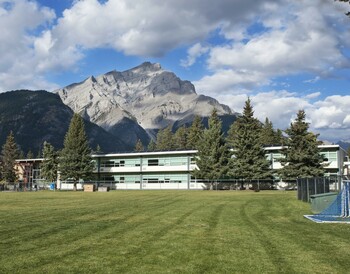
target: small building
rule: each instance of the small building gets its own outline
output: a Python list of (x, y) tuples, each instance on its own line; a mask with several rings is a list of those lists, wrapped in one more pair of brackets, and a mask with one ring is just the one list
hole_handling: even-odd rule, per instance
[(20, 183), (23, 183), (23, 187), (27, 188), (37, 186), (41, 186), (44, 184), (44, 180), (41, 176), (41, 165), (43, 161), (43, 158), (36, 158), (34, 159), (20, 159), (16, 160), (16, 162), (15, 169)]

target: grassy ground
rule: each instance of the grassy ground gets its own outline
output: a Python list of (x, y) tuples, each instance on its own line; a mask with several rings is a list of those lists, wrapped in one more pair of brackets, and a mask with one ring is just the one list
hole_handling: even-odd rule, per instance
[(297, 201), (294, 192), (264, 191), (258, 193), (246, 191), (117, 191), (106, 193), (61, 192), (0, 193), (0, 273), (197, 273), (348, 273), (350, 268), (350, 226), (342, 224), (316, 224), (302, 217), (310, 212), (309, 204)]

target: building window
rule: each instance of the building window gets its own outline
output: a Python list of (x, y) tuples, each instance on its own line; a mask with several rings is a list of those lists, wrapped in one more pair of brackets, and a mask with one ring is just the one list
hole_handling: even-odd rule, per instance
[(148, 162), (148, 166), (158, 166), (159, 164), (159, 160), (157, 159), (149, 159)]

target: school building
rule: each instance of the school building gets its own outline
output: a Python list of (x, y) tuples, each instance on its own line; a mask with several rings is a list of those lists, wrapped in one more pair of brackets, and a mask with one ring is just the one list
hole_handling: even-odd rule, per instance
[[(97, 154), (91, 155), (95, 164), (93, 182), (99, 186), (105, 186), (111, 189), (123, 189), (127, 190), (136, 189), (142, 190), (153, 189), (205, 189), (209, 186), (193, 176), (192, 171), (197, 168), (195, 158), (196, 160), (197, 150), (186, 150), (182, 151), (137, 152), (129, 153)], [(339, 176), (344, 174), (347, 170), (346, 166), (345, 151), (338, 145), (320, 145), (319, 147), (326, 160), (325, 163), (326, 176), (336, 175)], [(44, 181), (40, 173), (40, 165), (44, 159), (21, 159), (16, 161), (18, 173), (22, 182), (34, 185), (41, 185)], [(265, 147), (267, 159), (270, 161), (270, 168), (276, 171), (282, 167), (280, 160), (283, 156), (281, 152), (282, 146)], [(57, 184), (57, 188), (64, 190), (74, 189), (72, 182), (63, 182), (58, 177)], [(83, 181), (77, 185), (78, 189), (83, 187)]]

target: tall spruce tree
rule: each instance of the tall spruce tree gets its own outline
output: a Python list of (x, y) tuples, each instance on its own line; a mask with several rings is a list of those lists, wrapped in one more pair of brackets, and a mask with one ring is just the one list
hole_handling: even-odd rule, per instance
[(260, 135), (261, 142), (263, 146), (270, 146), (281, 145), (282, 143), (282, 138), (281, 131), (276, 131), (273, 126), (272, 122), (266, 117), (265, 122), (262, 126), (261, 132)]
[(16, 162), (15, 160), (19, 158), (19, 150), (17, 145), (12, 131), (11, 131), (7, 137), (5, 144), (2, 146), (1, 159), (2, 178), (8, 183), (13, 183), (17, 180), (17, 176), (15, 168), (15, 164)]
[(169, 126), (163, 129), (159, 130), (158, 135), (157, 133), (156, 150), (162, 151), (165, 151), (174, 149), (174, 140), (173, 135), (170, 124)]
[(156, 149), (156, 144), (153, 139), (151, 139), (147, 147), (147, 151), (152, 152), (150, 151), (155, 151)]
[(50, 182), (54, 182), (57, 180), (58, 164), (58, 153), (51, 144), (45, 141), (43, 147), (43, 162), (41, 168), (41, 176)]
[(33, 159), (34, 158), (34, 154), (33, 153), (31, 150), (29, 150), (26, 157), (28, 159)]
[(99, 144), (97, 144), (96, 149), (92, 152), (98, 154), (102, 154), (103, 152)]
[(180, 126), (175, 133), (173, 138), (174, 140), (174, 146), (173, 148), (177, 150), (182, 150), (186, 149), (187, 145), (187, 130), (185, 126)]
[(203, 125), (200, 116), (195, 116), (191, 126), (188, 131), (187, 142), (187, 148), (190, 149), (196, 149), (198, 148), (198, 144), (201, 139), (203, 132)]
[(91, 149), (90, 149), (85, 131), (83, 119), (77, 114), (74, 114), (70, 123), (69, 128), (65, 136), (64, 143), (64, 147), (61, 152), (59, 160), (59, 165), (61, 177), (63, 180), (72, 179), (75, 183), (80, 179), (90, 179), (93, 169), (93, 165), (91, 155)]
[(201, 138), (197, 145), (198, 149), (197, 159), (196, 162), (199, 169), (197, 169), (193, 172), (196, 177), (202, 179), (206, 179), (210, 180), (210, 188), (212, 189), (213, 185), (213, 181), (222, 178), (226, 175), (227, 169), (228, 155), (229, 157), (227, 148), (225, 144), (224, 135), (222, 131), (222, 123), (217, 114), (217, 110), (215, 108), (212, 112), (208, 122), (208, 128), (204, 130)]
[(293, 179), (305, 177), (316, 177), (324, 175), (324, 170), (322, 164), (324, 160), (323, 156), (320, 153), (318, 146), (319, 142), (316, 135), (308, 131), (310, 125), (305, 121), (306, 115), (304, 110), (299, 110), (295, 121), (291, 123), (290, 127), (285, 130), (289, 138), (287, 140), (286, 147), (282, 150), (282, 154), (286, 157), (279, 160), (283, 166), (279, 173), (282, 179)]
[(144, 146), (141, 141), (142, 140), (138, 139), (135, 145), (134, 151), (136, 152), (140, 152), (144, 151)]
[(261, 136), (262, 126), (259, 120), (254, 117), (254, 112), (249, 97), (243, 110), (243, 115), (239, 117), (231, 126), (228, 133), (227, 140), (228, 145), (233, 149), (233, 156), (230, 160), (230, 175), (237, 178), (241, 178), (250, 180), (253, 179), (265, 179), (272, 178), (272, 173), (270, 169), (270, 163), (266, 158), (264, 149), (261, 142)]

